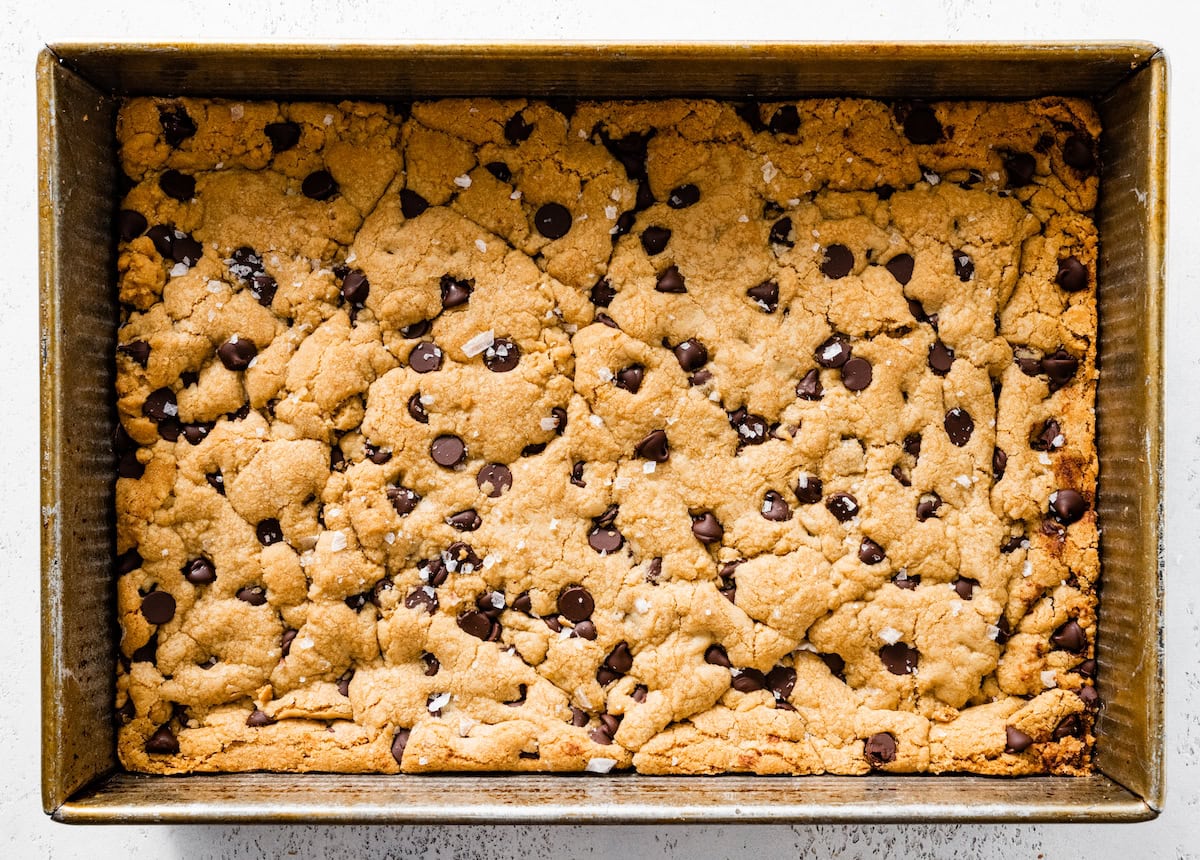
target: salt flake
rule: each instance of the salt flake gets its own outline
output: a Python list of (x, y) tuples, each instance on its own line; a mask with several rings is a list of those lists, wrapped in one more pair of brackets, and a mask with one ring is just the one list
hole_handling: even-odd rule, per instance
[(494, 331), (490, 329), (479, 333), (472, 337), (462, 345), (462, 351), (469, 357), (475, 357), (493, 345), (495, 338)]

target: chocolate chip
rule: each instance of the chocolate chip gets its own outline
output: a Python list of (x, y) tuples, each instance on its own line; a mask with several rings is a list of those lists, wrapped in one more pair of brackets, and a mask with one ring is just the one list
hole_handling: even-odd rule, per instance
[(156, 590), (146, 594), (141, 603), (141, 613), (149, 623), (159, 625), (168, 623), (173, 619), (176, 609), (176, 602), (172, 595), (166, 591)]
[(517, 113), (508, 119), (505, 124), (504, 131), (505, 138), (509, 143), (514, 145), (522, 142), (528, 139), (534, 130), (533, 126), (527, 123), (521, 113)]
[(931, 315), (927, 315), (921, 303), (914, 299), (906, 299), (910, 313), (914, 318), (918, 322), (928, 323), (936, 329), (938, 318), (936, 314)]
[(403, 755), (411, 733), (410, 729), (401, 728), (396, 731), (391, 747), (391, 753), (398, 765), (402, 763)]
[(559, 594), (557, 601), (557, 609), (559, 614), (576, 624), (583, 622), (590, 618), (595, 608), (594, 601), (589, 591), (581, 585), (570, 585)]
[(182, 202), (190, 201), (195, 195), (195, 178), (172, 169), (165, 172), (160, 176), (158, 184), (163, 193), (175, 200)]
[(555, 422), (555, 433), (560, 436), (564, 433), (568, 422), (568, 414), (564, 408), (560, 407), (553, 407), (551, 410), (551, 417)]
[(142, 415), (153, 421), (160, 422), (177, 416), (178, 410), (175, 392), (165, 387), (154, 390), (145, 400), (142, 407)]
[(732, 668), (732, 664), (728, 657), (725, 648), (718, 644), (713, 644), (707, 648), (704, 657), (706, 663), (726, 668)]
[(142, 367), (146, 368), (151, 349), (149, 343), (141, 340), (138, 340), (117, 346), (117, 352), (128, 356)]
[(611, 745), (614, 741), (610, 734), (602, 726), (589, 731), (589, 738), (595, 743), (599, 745)]
[(120, 211), (117, 216), (118, 235), (122, 241), (129, 242), (141, 235), (147, 228), (147, 219), (137, 211), (125, 209)]
[(156, 225), (148, 230), (146, 234), (151, 240), (157, 252), (165, 259), (172, 259), (175, 239), (175, 229), (169, 225)]
[(291, 628), (285, 628), (282, 633), (280, 641), (281, 652), (281, 656), (286, 658), (289, 654), (292, 643), (298, 634), (298, 630)]
[(403, 215), (406, 219), (412, 219), (417, 217), (424, 213), (429, 207), (428, 201), (422, 196), (416, 192), (406, 188), (401, 190), (399, 194), (401, 210)]
[(399, 516), (406, 516), (414, 510), (421, 497), (411, 489), (404, 487), (389, 487), (386, 492), (388, 499)]
[(811, 368), (797, 384), (795, 390), (798, 397), (803, 400), (812, 401), (818, 401), (822, 398), (823, 390), (820, 380), (819, 370)]
[(370, 284), (365, 274), (359, 270), (351, 270), (343, 277), (341, 289), (341, 293), (345, 300), (353, 305), (362, 306), (368, 297), (370, 290)]
[(217, 354), (224, 366), (230, 371), (240, 371), (246, 369), (250, 363), (258, 354), (258, 350), (253, 341), (234, 336), (217, 348)]
[(441, 277), (440, 284), (441, 301), (444, 309), (450, 309), (461, 306), (467, 303), (473, 290), (473, 282), (457, 279), (448, 274)]
[(778, 134), (796, 134), (800, 126), (800, 118), (796, 105), (784, 105), (777, 109), (767, 125), (771, 132)]
[(637, 684), (631, 694), (631, 698), (638, 704), (644, 703), (649, 689), (643, 684)]
[(309, 174), (302, 182), (302, 191), (305, 196), (318, 201), (324, 201), (334, 196), (339, 191), (339, 185), (327, 170), (319, 170)]
[(1069, 525), (1081, 519), (1088, 510), (1090, 506), (1086, 499), (1077, 491), (1070, 489), (1060, 489), (1051, 494), (1049, 502), (1051, 514), (1060, 522), (1065, 525)]
[(712, 372), (707, 369), (702, 369), (688, 376), (689, 385), (694, 386), (700, 386), (710, 381), (713, 377)]
[(1009, 753), (1019, 753), (1029, 748), (1034, 742), (1030, 736), (1012, 726), (1006, 726), (1006, 744), (1005, 751)]
[(709, 357), (707, 348), (698, 340), (693, 337), (680, 343), (672, 349), (682, 369), (686, 372), (696, 371), (708, 362)]
[(585, 465), (584, 461), (578, 461), (573, 464), (569, 480), (572, 485), (583, 488), (587, 486), (583, 478), (584, 469)]
[(206, 480), (220, 495), (225, 495), (225, 491), (223, 475), (220, 470), (205, 474)]
[(660, 292), (664, 293), (677, 294), (686, 293), (687, 291), (684, 279), (676, 265), (671, 265), (659, 275), (657, 281), (655, 289)]
[(747, 296), (759, 306), (765, 313), (774, 313), (778, 306), (779, 296), (779, 286), (774, 280), (768, 280), (747, 290)]
[(690, 207), (699, 201), (701, 194), (700, 189), (694, 184), (689, 183), (678, 186), (671, 191), (667, 200), (667, 204), (670, 208), (679, 209)]
[(588, 532), (588, 543), (596, 552), (610, 554), (621, 549), (624, 543), (622, 534), (611, 526), (596, 525)]
[(979, 587), (979, 582), (973, 579), (960, 576), (953, 581), (953, 586), (956, 592), (961, 599), (969, 601), (973, 599), (974, 588)]
[(817, 655), (825, 664), (832, 674), (839, 679), (844, 681), (845, 661), (840, 655), (833, 653), (822, 653)]
[(934, 111), (930, 106), (923, 104), (914, 104), (909, 110), (903, 121), (903, 129), (905, 136), (911, 143), (919, 145), (927, 145), (936, 143), (942, 139), (943, 128)]
[(645, 580), (653, 585), (657, 585), (661, 576), (662, 570), (662, 557), (656, 557), (647, 564), (644, 575)]
[(246, 720), (246, 726), (256, 728), (274, 724), (276, 720), (263, 711), (255, 707)]
[(1031, 450), (1047, 451), (1060, 447), (1063, 443), (1060, 425), (1056, 419), (1051, 418), (1046, 420), (1040, 429), (1031, 433), (1029, 443)]
[(1095, 678), (1097, 671), (1097, 663), (1095, 659), (1089, 659), (1085, 660), (1075, 667), (1074, 671), (1083, 676), (1089, 678)]
[(589, 294), (591, 302), (598, 307), (608, 307), (616, 294), (609, 281), (606, 279), (600, 281), (592, 287)]
[(143, 563), (143, 559), (135, 547), (118, 556), (116, 560), (116, 570), (119, 575), (124, 575), (142, 567)]
[(905, 467), (898, 463), (892, 466), (891, 473), (893, 478), (903, 486), (907, 487), (911, 486), (911, 477)]
[(1008, 186), (1012, 188), (1028, 185), (1033, 179), (1036, 169), (1036, 161), (1033, 156), (1027, 153), (1012, 153), (1005, 158), (1005, 167), (1007, 175)]
[(907, 285), (912, 278), (914, 267), (914, 258), (905, 252), (892, 257), (884, 266), (901, 286)]
[(614, 227), (609, 231), (614, 243), (620, 236), (628, 234), (632, 229), (636, 221), (636, 214), (632, 211), (627, 211), (621, 213), (618, 217)]
[(778, 219), (772, 226), (769, 235), (769, 242), (773, 245), (778, 245), (789, 248), (795, 247), (795, 235), (793, 231), (793, 223), (789, 216)]
[(130, 657), (130, 663), (146, 662), (155, 663), (157, 655), (157, 630), (144, 645), (134, 651)]
[(415, 372), (423, 374), (437, 371), (441, 369), (443, 363), (444, 355), (440, 347), (432, 341), (421, 341), (410, 351), (408, 359), (409, 365)]
[(840, 244), (834, 244), (825, 248), (823, 261), (820, 267), (821, 272), (831, 279), (842, 279), (852, 271), (854, 264), (854, 256), (848, 247)]
[(416, 587), (405, 599), (404, 604), (406, 608), (411, 609), (423, 608), (428, 614), (433, 615), (437, 610), (439, 603), (434, 588), (428, 585)]
[(297, 145), (301, 136), (301, 128), (297, 123), (289, 121), (284, 121), (267, 124), (264, 128), (264, 132), (271, 144), (273, 151), (277, 154), (291, 149)]
[(215, 422), (197, 422), (183, 425), (182, 431), (185, 438), (191, 445), (198, 445), (208, 436), (215, 427)]
[(859, 506), (854, 496), (845, 493), (833, 494), (826, 500), (825, 505), (832, 515), (840, 522), (847, 522), (854, 518), (859, 512)]
[(668, 228), (657, 226), (649, 226), (641, 233), (641, 244), (648, 255), (656, 255), (662, 252), (665, 248), (673, 232)]
[(177, 104), (169, 107), (159, 106), (159, 116), (165, 141), (173, 148), (178, 147), (180, 143), (194, 135), (198, 129), (195, 123), (182, 105)]
[(534, 224), (539, 233), (546, 238), (552, 240), (560, 239), (568, 233), (572, 226), (572, 216), (570, 211), (560, 203), (546, 203), (538, 209), (534, 217)]
[(897, 675), (911, 674), (917, 666), (919, 658), (918, 650), (902, 642), (883, 646), (879, 651), (879, 656), (885, 667), (891, 673)]
[(351, 669), (338, 679), (336, 686), (340, 694), (344, 697), (349, 697), (349, 685), (354, 675), (354, 670)]
[(800, 504), (813, 504), (821, 502), (823, 486), (820, 478), (806, 473), (800, 473), (794, 492)]
[(444, 434), (435, 438), (430, 447), (430, 453), (433, 460), (439, 465), (449, 468), (455, 467), (465, 462), (467, 455), (467, 448), (462, 439), (455, 435), (449, 434)]
[(1084, 733), (1084, 726), (1078, 714), (1069, 714), (1060, 721), (1054, 730), (1052, 736), (1054, 740), (1060, 740), (1070, 737), (1081, 737)]
[(1045, 356), (1041, 360), (1041, 369), (1049, 378), (1050, 391), (1054, 391), (1068, 384), (1078, 370), (1079, 360), (1067, 353), (1064, 348), (1060, 348), (1053, 353)]
[(1063, 161), (1069, 166), (1089, 174), (1095, 169), (1096, 161), (1092, 141), (1079, 134), (1073, 134), (1064, 141), (1062, 148)]
[(768, 490), (765, 495), (760, 510), (762, 516), (769, 521), (776, 522), (782, 522), (790, 520), (792, 516), (792, 511), (782, 496), (774, 490)]
[(870, 565), (874, 565), (882, 562), (886, 556), (882, 547), (877, 543), (869, 538), (864, 537), (861, 542), (858, 552), (859, 559), (865, 564)]
[(477, 474), (476, 481), (478, 488), (490, 498), (497, 498), (512, 487), (513, 477), (510, 469), (503, 464), (493, 463), (481, 468)]
[(210, 584), (216, 580), (215, 568), (212, 562), (205, 557), (201, 556), (191, 560), (183, 567), (182, 572), (186, 580), (195, 585)]
[(963, 408), (955, 407), (947, 412), (944, 419), (944, 428), (950, 440), (955, 446), (962, 447), (968, 443), (973, 433), (974, 425), (972, 417)]
[(253, 606), (261, 606), (267, 602), (267, 598), (264, 589), (260, 586), (249, 586), (239, 589), (236, 593), (237, 599), (241, 600)]
[(724, 535), (723, 527), (712, 512), (704, 512), (704, 513), (692, 515), (692, 532), (702, 543), (709, 544), (720, 542)]
[(761, 671), (751, 668), (735, 670), (731, 685), (734, 689), (745, 694), (765, 689), (767, 685), (766, 677)]
[(797, 678), (796, 671), (789, 667), (777, 665), (766, 674), (767, 685), (775, 695), (777, 699), (787, 699), (794, 689)]
[(425, 664), (424, 675), (427, 677), (432, 677), (437, 675), (440, 670), (440, 662), (433, 654), (426, 652), (421, 655), (421, 661)]
[(878, 768), (895, 761), (897, 752), (897, 745), (895, 737), (891, 734), (886, 732), (879, 732), (869, 737), (864, 744), (864, 755), (872, 768)]
[(943, 503), (938, 493), (932, 492), (923, 493), (918, 502), (916, 508), (916, 516), (919, 522), (923, 522), (927, 520), (938, 516), (938, 511)]
[(915, 590), (921, 581), (921, 575), (909, 575), (905, 569), (901, 569), (891, 580), (892, 584), (899, 588), (906, 590)]
[(1075, 653), (1083, 652), (1087, 647), (1088, 643), (1086, 633), (1076, 620), (1072, 619), (1062, 625), (1052, 634), (1050, 638), (1055, 647)]
[(750, 445), (758, 445), (767, 441), (769, 428), (767, 421), (763, 416), (750, 413), (744, 407), (740, 408), (728, 414), (729, 423), (736, 433), (739, 447)]
[(574, 727), (583, 727), (587, 725), (589, 720), (587, 713), (581, 709), (571, 705), (572, 718), (571, 722)]
[(428, 424), (429, 418), (424, 406), (421, 401), (421, 393), (418, 391), (412, 394), (407, 402), (407, 410), (409, 415), (417, 422), (423, 424)]
[(1072, 293), (1088, 289), (1089, 284), (1089, 274), (1087, 268), (1074, 256), (1069, 256), (1058, 261), (1058, 269), (1055, 281), (1064, 291)]
[(514, 369), (518, 365), (521, 353), (516, 343), (506, 338), (496, 338), (491, 346), (487, 347), (483, 354), (483, 360), (486, 367), (493, 372), (498, 373), (508, 372)]
[(1100, 704), (1100, 700), (1097, 692), (1095, 688), (1091, 686), (1082, 686), (1077, 691), (1077, 695), (1089, 710), (1095, 710), (1099, 708)]
[(407, 339), (413, 339), (423, 337), (430, 331), (431, 325), (429, 320), (422, 320), (400, 328), (400, 334)]
[(473, 509), (468, 509), (452, 514), (445, 519), (446, 523), (459, 531), (467, 532), (476, 530), (482, 525), (482, 520), (478, 513)]
[(866, 360), (860, 357), (850, 357), (841, 368), (843, 385), (850, 391), (861, 391), (870, 386), (873, 376), (872, 365)]
[(842, 367), (852, 356), (851, 350), (843, 335), (834, 335), (821, 344), (814, 352), (815, 361), (822, 367), (831, 369)]
[(944, 376), (948, 374), (953, 363), (955, 355), (954, 350), (946, 346), (941, 340), (936, 340), (929, 350), (927, 360), (930, 368), (936, 376)]
[(635, 453), (638, 457), (660, 463), (668, 462), (670, 452), (668, 440), (665, 431), (659, 429), (649, 432), (635, 447)]
[(963, 251), (956, 250), (952, 252), (955, 273), (961, 282), (968, 282), (973, 279), (975, 272), (975, 268), (974, 263), (971, 257)]
[(606, 668), (621, 677), (632, 669), (633, 657), (627, 643), (622, 642), (615, 646), (605, 659), (602, 668)]
[(269, 546), (283, 540), (283, 534), (278, 519), (270, 518), (259, 522), (256, 527), (256, 532), (259, 542), (264, 546)]
[(493, 161), (484, 165), (485, 169), (495, 178), (500, 182), (507, 183), (512, 179), (512, 172), (506, 163), (499, 161)]
[(487, 640), (492, 630), (493, 621), (481, 612), (472, 610), (461, 613), (457, 616), (457, 626), (470, 635), (482, 640)]
[(547, 446), (546, 443), (536, 443), (525, 446), (521, 452), (521, 457), (526, 457), (535, 456), (542, 453)]
[(644, 367), (640, 364), (634, 364), (618, 371), (614, 378), (614, 386), (635, 394), (640, 390), (644, 377)]
[(180, 747), (177, 738), (168, 726), (164, 725), (158, 728), (145, 742), (145, 749), (148, 754), (155, 755), (173, 755), (179, 753)]
[(992, 467), (994, 478), (997, 481), (1001, 480), (1005, 474), (1007, 463), (1007, 454), (1002, 450), (997, 447), (993, 450)]

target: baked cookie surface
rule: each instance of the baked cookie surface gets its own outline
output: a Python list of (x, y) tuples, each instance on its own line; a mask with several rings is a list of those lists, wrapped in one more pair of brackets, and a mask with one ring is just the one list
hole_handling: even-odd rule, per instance
[(970, 772), (1001, 775), (1090, 772), (1098, 550), (1095, 449), (1097, 114), (1088, 102), (1057, 97), (1018, 103), (898, 103), (843, 99), (743, 105), (706, 101), (548, 103), (458, 99), (396, 106), (136, 98), (125, 102), (116, 126), (127, 187), (119, 214), (117, 605), (122, 634), (117, 691), (120, 760), (132, 771), (638, 771), (644, 773)]

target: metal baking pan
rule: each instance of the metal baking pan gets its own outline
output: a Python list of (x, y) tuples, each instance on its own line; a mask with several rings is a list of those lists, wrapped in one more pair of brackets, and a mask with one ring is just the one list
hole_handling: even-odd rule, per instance
[[(1138, 821), (1155, 817), (1163, 804), (1162, 491), (1166, 60), (1159, 48), (1147, 43), (996, 44), (737, 44), (629, 45), (543, 44), (506, 45), (327, 45), (63, 44), (48, 46), (38, 58), (41, 337), (43, 804), (46, 812), (63, 822), (627, 822)], [(123, 773), (116, 759), (113, 716), (116, 637), (113, 560), (113, 354), (117, 316), (112, 218), (116, 199), (115, 108), (127, 93), (300, 99), (353, 97), (390, 101), (451, 96), (642, 98), (680, 96), (775, 100), (821, 95), (1007, 99), (1059, 94), (1094, 98), (1104, 122), (1099, 230), (1100, 378), (1098, 404), (1103, 575), (1098, 643), (1100, 711), (1095, 774), (1084, 778), (1039, 777), (1003, 780), (971, 776), (686, 777), (521, 775), (391, 776), (243, 774), (161, 777)]]

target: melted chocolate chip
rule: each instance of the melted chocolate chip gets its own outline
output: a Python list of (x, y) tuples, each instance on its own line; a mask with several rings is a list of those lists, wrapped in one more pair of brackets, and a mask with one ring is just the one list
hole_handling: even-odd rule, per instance
[(1089, 285), (1089, 274), (1087, 268), (1074, 256), (1069, 256), (1058, 261), (1058, 268), (1055, 281), (1058, 286), (1066, 292), (1071, 293), (1082, 291), (1087, 289)]
[(639, 364), (634, 364), (618, 371), (614, 377), (614, 386), (635, 394), (639, 391), (643, 381), (645, 369), (643, 365)]
[(180, 750), (178, 740), (169, 727), (164, 725), (158, 728), (145, 742), (145, 751), (152, 755), (171, 755), (178, 754)]
[(1086, 499), (1077, 491), (1070, 489), (1059, 489), (1050, 495), (1050, 511), (1057, 521), (1065, 525), (1069, 525), (1081, 519), (1088, 510), (1090, 506)]
[(728, 414), (729, 423), (736, 433), (739, 449), (744, 446), (761, 444), (767, 441), (769, 434), (769, 427), (766, 419), (762, 416), (750, 413), (744, 407), (740, 408)]
[(259, 522), (256, 527), (256, 534), (259, 541), (263, 546), (268, 546), (283, 541), (283, 535), (281, 526), (278, 520), (273, 518), (269, 518)]
[(825, 248), (823, 261), (820, 267), (822, 273), (831, 279), (841, 279), (848, 275), (854, 267), (854, 255), (847, 246), (839, 244), (834, 244)]
[(1075, 653), (1079, 653), (1086, 650), (1088, 642), (1086, 633), (1078, 621), (1071, 619), (1054, 631), (1050, 638), (1055, 647)]
[(993, 450), (992, 466), (994, 478), (997, 481), (1001, 480), (1005, 474), (1007, 463), (1007, 454), (1002, 450), (997, 447)]
[(935, 375), (944, 376), (950, 372), (955, 356), (954, 350), (945, 345), (941, 340), (937, 340), (929, 349), (927, 361), (930, 368)]
[(457, 279), (448, 274), (441, 277), (440, 284), (440, 291), (443, 308), (447, 310), (464, 305), (468, 302), (473, 290), (473, 282)]
[(649, 226), (642, 232), (641, 239), (641, 244), (648, 255), (656, 255), (662, 252), (665, 248), (673, 232), (668, 228), (657, 226)]
[(590, 289), (590, 299), (595, 306), (599, 307), (608, 307), (616, 294), (609, 281), (606, 279), (600, 281)]
[(253, 711), (248, 716), (246, 720), (246, 726), (257, 728), (273, 724), (277, 721), (264, 712), (255, 707)]
[(791, 248), (795, 246), (795, 234), (793, 228), (793, 223), (789, 216), (778, 219), (772, 226), (769, 235), (769, 240), (770, 244)]
[(399, 516), (406, 516), (414, 510), (421, 497), (411, 489), (404, 487), (388, 487), (386, 494), (394, 509)]
[(518, 113), (507, 120), (505, 124), (504, 131), (505, 138), (509, 143), (514, 145), (523, 142), (529, 138), (534, 130), (533, 126), (526, 122), (522, 114)]
[(747, 296), (762, 310), (767, 313), (773, 313), (778, 309), (779, 295), (779, 286), (774, 280), (768, 280), (747, 290)]
[(594, 601), (589, 591), (581, 585), (572, 585), (563, 590), (557, 598), (557, 609), (559, 614), (576, 624), (583, 622), (591, 617), (595, 607)]
[(216, 580), (215, 566), (208, 558), (201, 556), (189, 561), (181, 571), (187, 581), (195, 585), (210, 584)]
[(147, 218), (137, 211), (125, 209), (120, 211), (117, 216), (118, 235), (122, 241), (129, 242), (140, 236), (146, 231), (148, 225)]
[(767, 688), (767, 681), (765, 676), (761, 671), (751, 668), (735, 670), (731, 683), (733, 689), (743, 693), (750, 693)]
[(692, 530), (697, 539), (706, 544), (719, 543), (724, 535), (723, 527), (712, 512), (704, 512), (700, 514), (692, 515)]
[(907, 285), (912, 277), (914, 269), (914, 258), (910, 255), (906, 253), (902, 253), (893, 257), (885, 263), (885, 268), (901, 286)]
[(503, 464), (493, 463), (481, 468), (477, 474), (476, 481), (478, 488), (490, 498), (498, 498), (513, 486), (513, 478), (511, 470)]
[(1009, 753), (1019, 753), (1024, 751), (1030, 747), (1034, 742), (1032, 737), (1012, 726), (1006, 726), (1006, 744), (1005, 751)]
[(266, 593), (262, 586), (246, 586), (238, 590), (235, 595), (240, 600), (254, 606), (259, 606), (264, 605), (267, 601)]
[(410, 351), (408, 359), (409, 365), (415, 372), (423, 374), (437, 371), (441, 369), (444, 357), (443, 351), (437, 344), (431, 341), (421, 341)]
[(655, 289), (659, 292), (674, 294), (678, 294), (687, 293), (685, 281), (677, 266), (672, 264), (658, 276)]
[(943, 135), (943, 128), (934, 111), (930, 106), (918, 102), (909, 109), (903, 121), (903, 129), (905, 136), (911, 143), (919, 145), (929, 145), (939, 142)]
[(670, 452), (668, 440), (665, 431), (660, 429), (652, 431), (635, 446), (635, 453), (638, 457), (660, 463), (668, 462)]
[(292, 149), (298, 144), (301, 136), (301, 128), (297, 123), (289, 121), (283, 121), (267, 124), (264, 128), (264, 133), (269, 140), (273, 150), (277, 154)]
[(947, 412), (944, 419), (944, 428), (952, 444), (958, 447), (963, 447), (969, 442), (974, 430), (974, 423), (972, 417), (963, 408), (955, 407)]
[(301, 190), (305, 196), (318, 201), (326, 201), (339, 192), (339, 185), (327, 170), (318, 170), (308, 175), (303, 181)]
[(1068, 384), (1078, 370), (1079, 360), (1067, 353), (1065, 349), (1060, 348), (1053, 353), (1045, 356), (1040, 361), (1041, 371), (1048, 376), (1050, 390), (1054, 391)]
[(341, 292), (344, 299), (353, 305), (361, 307), (369, 296), (370, 284), (365, 274), (359, 270), (352, 270), (345, 274), (342, 281)]
[(794, 490), (798, 502), (802, 504), (813, 504), (821, 502), (823, 486), (820, 478), (806, 473), (801, 473)]
[(968, 282), (973, 279), (975, 272), (975, 268), (974, 263), (971, 257), (963, 251), (959, 250), (954, 250), (952, 255), (955, 273), (961, 282)]
[(195, 195), (195, 178), (174, 169), (165, 171), (160, 177), (158, 184), (165, 195), (180, 202), (189, 202)]
[(235, 336), (223, 343), (217, 350), (217, 354), (222, 363), (229, 371), (240, 371), (246, 369), (259, 352), (253, 341)]
[(817, 401), (822, 398), (823, 390), (820, 380), (819, 370), (811, 368), (797, 384), (795, 390), (798, 397), (803, 400), (812, 401)]
[(870, 736), (864, 743), (864, 755), (872, 768), (879, 768), (896, 760), (897, 744), (895, 737), (891, 734), (886, 732), (880, 732)]
[(482, 640), (487, 641), (491, 633), (494, 622), (483, 613), (478, 611), (466, 611), (457, 616), (457, 626), (470, 635)]
[(545, 204), (538, 209), (534, 217), (534, 224), (539, 233), (544, 237), (551, 240), (556, 240), (561, 238), (569, 232), (572, 226), (572, 216), (570, 210), (561, 204), (552, 202)]
[(885, 552), (879, 544), (869, 538), (864, 537), (861, 542), (858, 554), (860, 561), (867, 565), (874, 565), (882, 562), (886, 556)]
[(778, 134), (796, 134), (800, 126), (800, 119), (798, 110), (795, 105), (783, 105), (775, 111), (768, 124), (769, 131)]
[(1036, 171), (1036, 159), (1028, 153), (1013, 153), (1006, 157), (1005, 162), (1008, 184), (1009, 188), (1021, 187), (1027, 185), (1032, 181)]
[(919, 522), (923, 522), (938, 516), (938, 511), (943, 503), (938, 493), (932, 492), (923, 493), (918, 502), (916, 508), (916, 516)]
[(1087, 174), (1093, 173), (1096, 165), (1096, 160), (1094, 152), (1094, 145), (1091, 139), (1080, 134), (1073, 134), (1064, 141), (1062, 148), (1063, 161), (1069, 166)]
[(782, 496), (774, 490), (766, 491), (760, 510), (761, 516), (771, 522), (782, 522), (790, 520), (792, 516), (792, 511)]
[(682, 209), (692, 206), (700, 200), (701, 194), (700, 189), (694, 184), (689, 183), (678, 186), (671, 190), (667, 200), (667, 204), (670, 208), (677, 209)]
[(128, 356), (143, 368), (147, 366), (148, 360), (151, 350), (149, 343), (141, 340), (137, 340), (117, 346), (117, 352)]
[(459, 531), (466, 532), (477, 530), (482, 524), (482, 520), (478, 513), (473, 509), (466, 509), (450, 515), (445, 519), (446, 523)]
[(977, 580), (960, 576), (953, 581), (953, 586), (956, 592), (961, 599), (969, 601), (973, 599), (974, 589), (980, 586)]
[(854, 518), (859, 512), (859, 506), (854, 496), (846, 493), (838, 493), (830, 496), (825, 503), (826, 507), (839, 522), (847, 522)]
[(424, 406), (421, 401), (421, 395), (419, 391), (413, 393), (408, 400), (406, 405), (407, 411), (411, 418), (421, 424), (429, 424), (429, 418)]
[(817, 364), (824, 368), (831, 369), (842, 367), (851, 357), (851, 350), (844, 336), (835, 334), (820, 345), (813, 353)]
[(434, 588), (428, 585), (416, 587), (405, 599), (404, 604), (406, 608), (411, 609), (423, 608), (430, 615), (435, 614), (439, 604)]
[(879, 651), (880, 658), (886, 669), (891, 673), (897, 675), (911, 674), (918, 665), (919, 655), (916, 649), (903, 642), (883, 646)]
[(181, 104), (159, 107), (159, 117), (164, 139), (170, 147), (176, 148), (185, 140), (193, 136), (197, 130), (196, 124)]
[(709, 361), (708, 349), (697, 339), (691, 338), (680, 343), (672, 349), (682, 369), (686, 372), (690, 372), (698, 370)]

